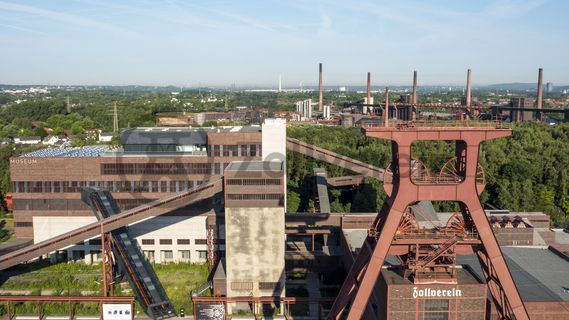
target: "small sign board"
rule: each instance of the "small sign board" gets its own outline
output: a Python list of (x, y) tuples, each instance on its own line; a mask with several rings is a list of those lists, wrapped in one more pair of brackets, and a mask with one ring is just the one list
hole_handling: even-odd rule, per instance
[(132, 320), (132, 304), (103, 304), (103, 320)]
[(196, 312), (196, 320), (225, 320), (225, 308), (224, 304), (195, 304)]

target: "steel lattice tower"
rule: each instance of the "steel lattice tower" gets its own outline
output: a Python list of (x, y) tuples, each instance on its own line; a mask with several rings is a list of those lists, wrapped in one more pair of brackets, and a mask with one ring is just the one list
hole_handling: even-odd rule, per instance
[[(464, 252), (477, 253), (490, 294), (501, 318), (523, 320), (529, 317), (478, 196), (484, 188), (484, 182), (479, 180), (478, 165), (479, 147), (482, 141), (510, 136), (512, 131), (495, 123), (491, 123), (474, 127), (466, 127), (463, 123), (456, 127), (419, 126), (413, 122), (407, 123), (389, 124), (384, 127), (365, 128), (365, 136), (390, 140), (392, 145), (392, 177), (386, 177), (384, 187), (389, 196), (380, 211), (360, 251), (351, 267), (327, 319), (337, 319), (341, 317), (345, 308), (350, 305), (347, 320), (367, 319), (366, 312), (372, 312), (369, 302), (373, 294), (373, 289), (378, 279), (387, 254), (396, 254), (402, 248), (401, 241), (396, 236), (406, 222), (406, 217), (410, 205), (422, 200), (439, 201), (451, 201), (459, 203), (461, 209), (456, 220), (462, 223), (465, 230), (462, 236), (454, 234), (442, 239), (434, 237), (420, 240), (432, 247), (431, 251), (413, 261), (412, 266), (416, 272), (443, 255), (451, 256), (457, 250)], [(453, 176), (444, 175), (433, 177), (426, 175), (415, 167), (417, 162), (411, 158), (411, 146), (414, 141), (456, 141)]]

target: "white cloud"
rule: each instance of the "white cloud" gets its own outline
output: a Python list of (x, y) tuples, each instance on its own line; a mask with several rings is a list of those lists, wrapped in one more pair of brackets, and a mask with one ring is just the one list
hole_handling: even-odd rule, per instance
[(101, 30), (113, 33), (127, 33), (131, 34), (131, 32), (110, 24), (105, 23), (77, 15), (54, 11), (32, 6), (18, 4), (0, 1), (0, 10), (3, 10), (17, 12), (39, 16), (62, 23), (83, 27), (85, 28)]

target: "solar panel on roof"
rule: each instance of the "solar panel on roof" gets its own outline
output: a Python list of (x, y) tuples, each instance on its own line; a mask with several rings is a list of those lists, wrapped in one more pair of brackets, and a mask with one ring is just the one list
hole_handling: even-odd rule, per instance
[(87, 146), (85, 147), (77, 147), (55, 148), (48, 148), (35, 151), (27, 153), (20, 157), (98, 157), (110, 150), (108, 146)]

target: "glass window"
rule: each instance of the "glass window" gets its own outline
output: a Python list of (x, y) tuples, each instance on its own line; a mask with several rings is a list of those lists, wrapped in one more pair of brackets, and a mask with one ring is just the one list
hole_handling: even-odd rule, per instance
[(190, 259), (190, 251), (188, 250), (180, 250), (179, 253), (180, 259), (185, 261), (189, 261)]
[(206, 260), (207, 258), (207, 251), (203, 250), (199, 250), (197, 251), (199, 259), (202, 260)]
[(171, 250), (164, 250), (160, 252), (162, 253), (162, 259), (166, 261), (174, 259), (173, 258), (173, 251)]
[(95, 260), (99, 261), (102, 260), (102, 252), (100, 251), (94, 251), (95, 255)]
[(155, 258), (155, 252), (152, 250), (144, 250), (143, 253), (147, 260), (151, 262), (154, 262)]

